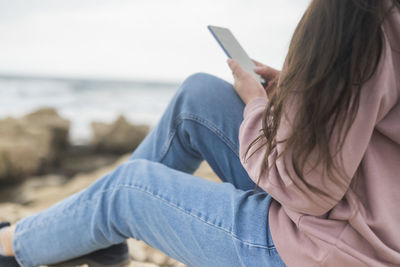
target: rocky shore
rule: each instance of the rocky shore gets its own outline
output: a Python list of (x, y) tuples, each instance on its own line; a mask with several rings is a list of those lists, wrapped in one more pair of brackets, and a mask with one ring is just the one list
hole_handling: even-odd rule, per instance
[[(76, 146), (69, 143), (68, 137), (70, 122), (62, 117), (53, 109), (45, 108), (19, 118), (8, 118), (0, 120), (0, 221), (7, 221), (14, 222), (19, 219), (44, 209), (64, 198), (83, 189), (127, 159), (129, 155), (138, 145), (149, 131), (149, 127), (145, 125), (131, 125), (122, 115), (112, 124), (92, 122), (93, 138), (88, 144)], [(130, 267), (186, 266), (168, 257), (164, 254), (140, 241), (128, 239), (132, 261)], [(204, 178), (219, 182), (219, 180), (207, 164), (203, 163), (195, 175)]]

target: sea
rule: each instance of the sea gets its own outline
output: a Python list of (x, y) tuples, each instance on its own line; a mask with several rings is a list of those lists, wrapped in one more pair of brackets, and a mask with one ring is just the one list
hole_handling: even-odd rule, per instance
[(135, 124), (146, 124), (152, 127), (157, 123), (180, 84), (178, 83), (151, 81), (105, 80), (89, 79), (78, 79), (43, 77), (33, 77), (0, 75), (0, 119), (7, 117), (19, 117), (43, 107), (54, 107), (62, 117), (71, 121), (70, 136), (70, 142), (74, 144), (85, 144), (92, 138), (91, 122), (103, 122), (110, 123), (114, 121), (121, 115), (125, 116), (128, 121)]

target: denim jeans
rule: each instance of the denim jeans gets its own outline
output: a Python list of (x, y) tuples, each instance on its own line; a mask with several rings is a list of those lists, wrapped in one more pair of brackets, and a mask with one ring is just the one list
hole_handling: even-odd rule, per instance
[[(199, 73), (188, 77), (179, 88), (160, 120), (127, 161), (85, 189), (41, 212), (17, 222), (13, 246), (18, 263), (26, 267), (59, 262), (119, 243), (128, 238), (134, 238), (142, 241), (189, 266), (255, 266), (285, 266), (275, 247), (269, 230), (268, 215), (271, 197), (261, 189), (254, 194), (254, 184), (240, 163), (238, 152), (238, 132), (243, 116), (244, 104), (229, 83), (211, 75)], [(217, 183), (196, 177), (192, 174), (205, 159), (223, 182)]]

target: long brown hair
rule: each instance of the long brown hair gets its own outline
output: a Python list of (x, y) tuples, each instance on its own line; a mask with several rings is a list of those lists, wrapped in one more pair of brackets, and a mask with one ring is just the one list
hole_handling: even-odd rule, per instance
[[(308, 156), (313, 150), (318, 152), (318, 159), (316, 165), (321, 163), (328, 176), (335, 184), (341, 184), (343, 180), (338, 175), (343, 174), (343, 168), (334, 164), (333, 157), (342, 147), (346, 136), (355, 118), (358, 109), (362, 85), (371, 78), (378, 66), (380, 60), (383, 44), (383, 36), (381, 25), (385, 16), (390, 11), (386, 8), (386, 0), (313, 0), (301, 19), (293, 35), (285, 62), (284, 70), (279, 78), (279, 82), (272, 81), (270, 86), (277, 88), (267, 88), (272, 94), (263, 115), (263, 124), (260, 135), (250, 144), (245, 154), (245, 160), (251, 147), (258, 143), (262, 144), (251, 153), (250, 157), (262, 147), (266, 147), (263, 164), (254, 192), (258, 187), (261, 176), (265, 171), (269, 171), (279, 157), (284, 157), (290, 147), (291, 153), (291, 159), (295, 173), (313, 191), (323, 195), (322, 191), (306, 182), (303, 175)], [(284, 106), (294, 94), (299, 101), (290, 134), (283, 140), (277, 140), (277, 133), (284, 111)], [(339, 135), (335, 152), (330, 150), (329, 142), (333, 137), (334, 127)], [(269, 163), (269, 156), (276, 151), (278, 143), (284, 143), (284, 150)], [(395, 6), (400, 4), (400, 0), (388, 0), (392, 5), (391, 9)]]

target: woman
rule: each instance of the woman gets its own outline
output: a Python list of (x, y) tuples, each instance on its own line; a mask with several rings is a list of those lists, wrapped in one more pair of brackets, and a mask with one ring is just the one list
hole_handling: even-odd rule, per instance
[[(399, 192), (400, 152), (400, 0), (356, 0), (342, 1), (313, 0), (294, 33), (282, 73), (260, 64), (256, 70), (269, 82), (264, 89), (251, 74), (246, 72), (233, 60), (227, 61), (235, 78), (234, 86), (210, 75), (198, 74), (191, 76), (182, 84), (159, 123), (136, 150), (128, 161), (84, 190), (40, 213), (21, 220), (14, 226), (3, 225), (0, 237), (3, 256), (0, 265), (13, 266), (16, 259), (21, 266), (33, 266), (74, 259), (97, 261), (100, 266), (118, 266), (126, 260), (126, 244), (115, 245), (132, 236), (191, 266), (400, 266)], [(214, 183), (191, 176), (204, 158), (225, 183)]]

